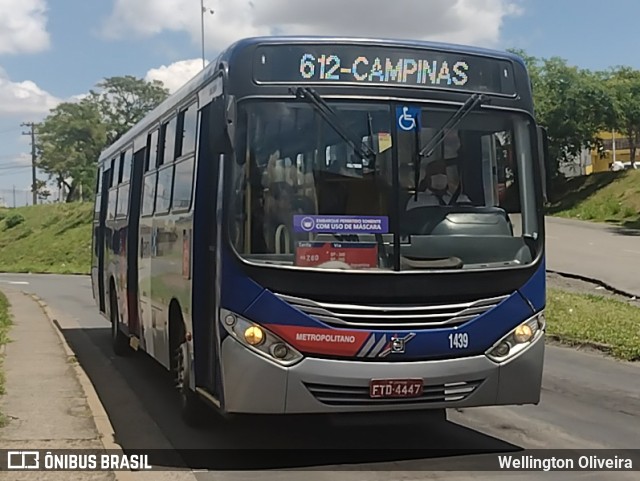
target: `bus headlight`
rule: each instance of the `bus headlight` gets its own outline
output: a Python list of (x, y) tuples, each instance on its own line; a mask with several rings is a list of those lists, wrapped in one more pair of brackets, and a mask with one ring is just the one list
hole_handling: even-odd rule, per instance
[(223, 321), (222, 324), (226, 331), (239, 342), (254, 352), (268, 359), (285, 366), (290, 366), (300, 361), (304, 357), (301, 353), (274, 334), (262, 327), (234, 313), (225, 310), (221, 310), (220, 315)]
[(496, 363), (501, 363), (514, 357), (528, 347), (540, 334), (546, 328), (546, 322), (544, 312), (542, 312), (518, 326), (501, 339), (485, 353), (488, 357)]

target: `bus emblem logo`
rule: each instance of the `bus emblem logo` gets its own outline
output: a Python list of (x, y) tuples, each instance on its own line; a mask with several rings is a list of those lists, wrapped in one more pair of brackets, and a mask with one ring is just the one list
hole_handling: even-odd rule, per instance
[(403, 338), (392, 338), (392, 344), (391, 348), (393, 353), (404, 353), (405, 351), (405, 339)]
[(385, 357), (391, 354), (405, 354), (406, 344), (417, 335), (415, 333), (411, 333), (403, 337), (396, 335), (392, 336), (387, 346), (379, 355), (379, 357)]

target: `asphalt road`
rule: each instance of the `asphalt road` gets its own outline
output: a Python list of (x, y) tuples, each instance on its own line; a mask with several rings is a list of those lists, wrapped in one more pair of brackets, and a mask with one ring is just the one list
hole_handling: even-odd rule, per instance
[[(310, 461), (284, 453), (271, 457), (272, 465), (286, 468), (307, 467), (313, 472), (214, 472), (206, 470), (216, 467), (199, 460), (189, 467), (201, 470), (193, 475), (200, 481), (242, 479), (373, 480), (401, 479), (406, 480), (444, 479), (448, 480), (539, 479), (543, 473), (479, 472), (470, 463), (480, 450), (520, 456), (538, 448), (579, 449), (640, 449), (640, 367), (611, 360), (598, 355), (550, 346), (547, 351), (542, 400), (538, 406), (484, 408), (450, 413), (447, 423), (432, 423), (427, 420), (414, 420), (410, 423), (386, 423), (336, 426), (304, 418), (283, 422), (251, 419), (232, 429), (215, 421), (200, 431), (186, 427), (177, 415), (177, 401), (168, 375), (148, 358), (140, 354), (125, 358), (115, 358), (110, 349), (108, 324), (97, 312), (92, 297), (89, 278), (80, 276), (0, 275), (0, 280), (40, 296), (52, 307), (67, 339), (94, 385), (114, 427), (117, 442), (125, 449), (176, 448), (228, 448), (254, 446), (264, 448), (318, 448)], [(638, 480), (637, 471), (630, 473), (545, 473), (547, 480)], [(346, 460), (344, 452), (339, 456), (325, 449), (365, 448), (370, 451), (356, 452)], [(446, 458), (427, 450), (458, 449), (457, 456)], [(476, 472), (442, 472), (454, 464)], [(169, 457), (160, 460), (164, 466), (179, 466), (180, 460)], [(243, 461), (254, 468), (264, 467), (263, 460), (249, 459)], [(635, 466), (640, 467), (640, 451), (627, 454), (634, 458)], [(408, 452), (410, 448), (425, 450), (418, 455)], [(339, 468), (341, 473), (327, 472)]]
[(547, 269), (577, 275), (599, 280), (616, 289), (640, 298), (640, 230), (627, 230), (614, 226), (554, 218), (547, 218), (546, 223), (547, 255)]

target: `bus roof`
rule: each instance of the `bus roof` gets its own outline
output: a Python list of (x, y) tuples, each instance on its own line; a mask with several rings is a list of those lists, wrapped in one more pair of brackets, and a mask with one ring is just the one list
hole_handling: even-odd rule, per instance
[(145, 133), (150, 126), (149, 121), (158, 120), (166, 113), (175, 109), (195, 94), (210, 80), (217, 70), (220, 62), (232, 60), (234, 53), (254, 45), (319, 43), (336, 44), (336, 43), (377, 45), (389, 47), (400, 47), (437, 50), (449, 53), (460, 53), (483, 56), (497, 59), (510, 60), (527, 68), (522, 58), (509, 52), (465, 45), (448, 43), (402, 39), (346, 36), (264, 36), (262, 37), (250, 37), (239, 40), (229, 46), (218, 55), (218, 57), (150, 112), (118, 140), (103, 150), (100, 156), (100, 161), (118, 154), (124, 146), (132, 143), (137, 136)]
[(472, 54), (499, 59), (508, 59), (525, 66), (523, 58), (510, 52), (466, 45), (440, 42), (374, 37), (336, 36), (264, 36), (262, 37), (251, 37), (242, 39), (234, 43), (221, 55), (221, 60), (232, 54), (235, 50), (258, 44), (307, 43), (345, 43), (379, 45), (391, 47), (401, 47), (431, 49), (451, 53), (461, 53)]

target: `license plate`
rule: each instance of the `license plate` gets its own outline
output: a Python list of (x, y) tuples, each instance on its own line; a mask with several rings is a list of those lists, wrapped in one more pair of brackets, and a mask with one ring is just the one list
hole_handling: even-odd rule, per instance
[(423, 379), (405, 379), (399, 380), (375, 379), (370, 381), (370, 398), (410, 398), (422, 396), (423, 391)]

